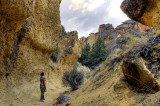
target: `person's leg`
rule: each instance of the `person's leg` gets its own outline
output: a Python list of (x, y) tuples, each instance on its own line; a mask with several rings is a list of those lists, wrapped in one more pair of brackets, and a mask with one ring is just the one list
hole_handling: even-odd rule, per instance
[(40, 101), (44, 101), (44, 87), (42, 86), (40, 87), (41, 91), (41, 94)]
[(42, 99), (41, 97), (41, 100), (45, 100), (44, 97), (44, 92), (42, 92), (41, 95)]
[(45, 91), (45, 86), (41, 86), (41, 100), (44, 101), (45, 99), (44, 95)]

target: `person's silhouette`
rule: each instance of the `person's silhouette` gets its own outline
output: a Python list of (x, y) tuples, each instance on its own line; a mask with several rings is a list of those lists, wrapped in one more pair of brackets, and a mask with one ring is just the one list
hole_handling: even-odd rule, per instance
[(39, 75), (41, 75), (40, 80), (40, 86), (41, 94), (40, 101), (43, 102), (44, 102), (45, 98), (44, 97), (44, 92), (46, 92), (46, 82), (45, 84), (46, 79), (44, 75), (44, 72), (43, 72)]

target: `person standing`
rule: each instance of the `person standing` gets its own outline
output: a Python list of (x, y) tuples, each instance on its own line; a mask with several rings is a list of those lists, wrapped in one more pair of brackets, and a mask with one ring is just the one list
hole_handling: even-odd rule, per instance
[(44, 72), (43, 72), (39, 75), (41, 75), (40, 80), (40, 86), (41, 94), (40, 101), (43, 102), (44, 102), (45, 99), (44, 94), (46, 91), (46, 82), (45, 84), (46, 79), (44, 75)]

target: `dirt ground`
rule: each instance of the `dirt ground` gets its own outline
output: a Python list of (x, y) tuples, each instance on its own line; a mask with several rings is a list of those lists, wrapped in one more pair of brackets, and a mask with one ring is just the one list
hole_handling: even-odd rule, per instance
[(61, 82), (57, 77), (57, 79), (51, 80), (47, 80), (46, 82), (47, 88), (47, 92), (45, 94), (45, 102), (40, 102), (40, 96), (41, 92), (40, 91), (40, 82), (33, 83), (25, 82), (24, 83), (24, 84), (17, 87), (15, 87), (11, 88), (7, 93), (9, 94), (3, 96), (2, 98), (1, 96), (0, 102), (0, 106), (52, 106), (54, 104), (53, 100), (54, 102), (59, 95), (69, 89), (65, 87), (62, 87)]
[[(40, 102), (40, 91), (39, 82), (31, 83), (27, 82), (23, 82), (26, 83), (17, 87), (13, 87), (8, 93), (7, 97), (5, 96), (0, 99), (0, 106), (55, 106), (56, 100), (59, 96), (59, 95), (63, 94), (71, 97), (71, 106), (159, 106), (160, 104), (160, 92), (152, 93), (139, 93), (136, 91), (137, 89), (132, 87), (126, 82), (122, 72), (121, 67), (120, 69), (121, 64), (116, 64), (116, 69), (108, 71), (109, 70), (101, 70), (93, 77), (92, 77), (81, 86), (78, 90), (74, 91), (70, 91), (69, 88), (63, 87), (61, 83), (61, 79), (56, 78), (52, 80), (47, 80), (47, 91), (45, 94), (45, 102)], [(65, 106), (65, 104), (61, 104), (63, 105), (57, 105), (60, 106)]]

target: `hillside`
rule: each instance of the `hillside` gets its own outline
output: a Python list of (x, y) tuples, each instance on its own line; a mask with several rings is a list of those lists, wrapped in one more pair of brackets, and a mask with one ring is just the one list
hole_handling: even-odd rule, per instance
[[(140, 33), (140, 35), (134, 36), (134, 33), (126, 32), (128, 33), (123, 33), (115, 39), (118, 40), (121, 38), (129, 37), (130, 40), (126, 40), (120, 47), (116, 47), (109, 57), (109, 61), (99, 69), (96, 75), (91, 78), (86, 84), (82, 85), (80, 89), (74, 92), (65, 93), (73, 98), (71, 102), (73, 106), (80, 106), (84, 105), (89, 106), (147, 106), (159, 106), (160, 102), (159, 103), (160, 97), (159, 99), (160, 91), (159, 93), (160, 85), (159, 87), (160, 80), (159, 73), (160, 65), (159, 61), (160, 41), (160, 35), (156, 34), (157, 35), (148, 35)], [(157, 31), (159, 31), (158, 24), (158, 20), (156, 20), (153, 17), (159, 17), (158, 13), (154, 14), (155, 12), (159, 10), (158, 0), (153, 1), (153, 0), (146, 1), (140, 0), (141, 1), (124, 0), (121, 6), (122, 10), (131, 18), (142, 23), (151, 27), (155, 27)], [(136, 9), (140, 9), (139, 14)], [(136, 2), (137, 8), (134, 8)], [(129, 9), (131, 13), (127, 11)], [(148, 29), (149, 27), (145, 28), (143, 29)], [(155, 8), (151, 7), (155, 6)], [(152, 18), (151, 15), (148, 14), (152, 14)]]

